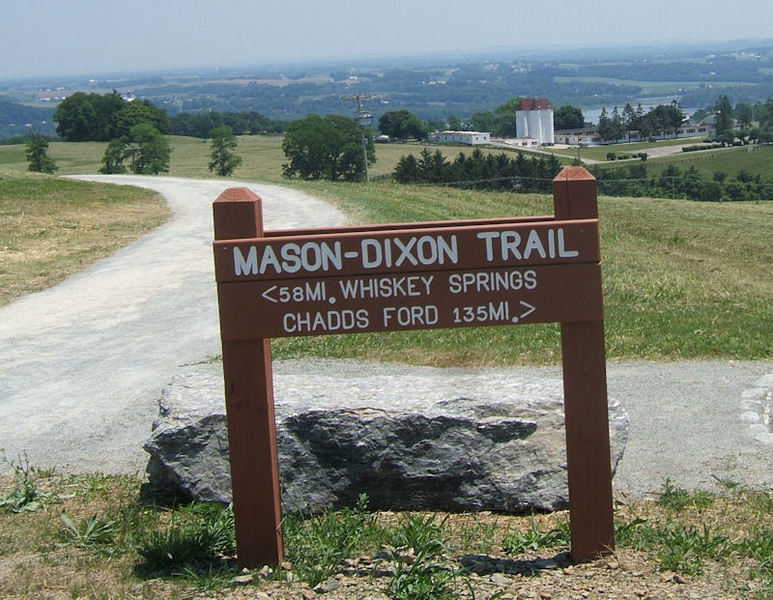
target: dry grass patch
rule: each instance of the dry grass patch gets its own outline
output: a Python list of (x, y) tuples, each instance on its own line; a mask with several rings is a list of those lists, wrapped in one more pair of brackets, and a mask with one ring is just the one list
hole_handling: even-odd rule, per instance
[(5, 304), (22, 295), (50, 287), (130, 242), (164, 222), (169, 216), (169, 212), (160, 196), (154, 192), (126, 186), (80, 182), (48, 176), (0, 171), (0, 304)]

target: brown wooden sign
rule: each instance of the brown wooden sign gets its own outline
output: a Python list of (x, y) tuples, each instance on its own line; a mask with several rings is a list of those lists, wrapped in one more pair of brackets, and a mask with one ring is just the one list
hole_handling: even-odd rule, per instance
[(586, 561), (614, 548), (599, 241), (595, 180), (582, 168), (566, 168), (554, 181), (554, 216), (525, 217), (263, 232), (261, 199), (245, 188), (228, 189), (215, 202), (215, 268), (218, 290), (238, 557), (242, 565), (277, 564), (283, 559), (269, 338), (277, 337), (550, 322), (561, 322), (573, 559)]

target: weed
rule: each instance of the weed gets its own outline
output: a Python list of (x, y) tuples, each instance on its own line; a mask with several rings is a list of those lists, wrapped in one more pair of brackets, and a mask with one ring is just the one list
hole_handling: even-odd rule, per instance
[(715, 475), (710, 476), (715, 480), (720, 487), (728, 491), (734, 491), (739, 489), (741, 485), (739, 482), (729, 477), (719, 477)]
[(216, 567), (209, 563), (205, 569), (195, 569), (188, 566), (184, 567), (179, 575), (190, 581), (199, 592), (210, 595), (226, 587), (234, 575), (233, 569), (225, 567)]
[(448, 585), (455, 579), (454, 571), (445, 566), (434, 563), (428, 563), (423, 560), (418, 559), (409, 566), (399, 563), (386, 591), (387, 595), (393, 600), (451, 600), (457, 597)]
[(288, 560), (293, 563), (295, 573), (312, 587), (324, 581), (334, 574), (344, 560), (365, 547), (371, 546), (383, 536), (383, 532), (376, 522), (376, 514), (367, 512), (367, 498), (363, 493), (355, 507), (332, 512), (306, 519), (296, 515), (290, 515), (283, 520), (283, 528)]
[(654, 526), (641, 518), (628, 523), (616, 523), (615, 534), (617, 545), (631, 547), (640, 551), (655, 551), (659, 570), (668, 570), (690, 575), (697, 575), (703, 572), (704, 559), (709, 558), (717, 560), (727, 555), (731, 548), (729, 540), (723, 535), (713, 532), (705, 523), (701, 529), (679, 525), (675, 527), (663, 526)]
[(568, 523), (562, 523), (557, 527), (544, 532), (540, 531), (537, 523), (532, 515), (530, 528), (523, 532), (516, 532), (506, 537), (503, 544), (506, 551), (512, 555), (517, 555), (522, 554), (528, 550), (536, 551), (542, 548), (567, 547), (570, 542), (570, 535)]
[(397, 527), (389, 537), (392, 546), (399, 548), (412, 549), (417, 556), (425, 556), (429, 557), (439, 555), (445, 550), (444, 529), (447, 517), (437, 523), (437, 515), (431, 514), (424, 516), (412, 513), (400, 515)]
[(41, 507), (44, 503), (56, 501), (56, 495), (42, 492), (38, 487), (36, 482), (35, 469), (29, 465), (26, 455), (16, 463), (7, 459), (4, 452), (0, 451), (3, 461), (14, 470), (14, 486), (0, 500), (0, 513), (7, 512), (17, 513), (34, 511)]
[(728, 541), (724, 536), (712, 534), (708, 526), (704, 524), (703, 530), (681, 526), (663, 531), (660, 540), (661, 549), (656, 555), (660, 570), (669, 570), (690, 575), (703, 574), (703, 560), (707, 558), (718, 559), (728, 553)]
[(638, 518), (630, 522), (615, 522), (615, 537), (616, 543), (620, 546), (630, 547), (640, 551), (644, 551), (652, 549), (657, 543), (659, 538), (658, 531), (644, 519)]
[(772, 587), (773, 585), (773, 529), (766, 529), (758, 531), (758, 533), (737, 543), (735, 547), (740, 553), (753, 559), (758, 562), (757, 568), (753, 571), (753, 575), (767, 579)]
[(673, 484), (670, 478), (667, 477), (661, 488), (661, 493), (657, 501), (658, 505), (670, 510), (679, 511), (683, 510), (687, 506), (692, 505), (699, 509), (705, 509), (712, 505), (716, 497), (709, 492), (698, 490), (692, 493)]
[(92, 548), (98, 546), (104, 546), (113, 543), (117, 530), (115, 521), (103, 519), (99, 518), (96, 513), (89, 518), (75, 523), (64, 511), (60, 513), (60, 518), (65, 525), (60, 531), (60, 537), (64, 539), (66, 544), (72, 544), (78, 547), (85, 548)]
[(156, 530), (151, 532), (138, 542), (137, 552), (145, 561), (144, 567), (149, 570), (171, 573), (183, 568), (208, 562), (214, 559), (216, 555), (223, 553), (232, 553), (234, 549), (233, 514), (230, 507), (199, 504), (181, 510), (178, 517), (185, 521), (181, 524), (173, 524), (167, 529), (160, 531)]

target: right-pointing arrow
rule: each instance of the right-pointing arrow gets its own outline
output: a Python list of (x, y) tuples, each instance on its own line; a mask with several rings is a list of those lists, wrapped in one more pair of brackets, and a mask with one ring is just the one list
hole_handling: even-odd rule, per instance
[(520, 315), (519, 320), (521, 320), (536, 310), (537, 309), (533, 306), (522, 300), (521, 299), (520, 303), (523, 307), (528, 308), (528, 310)]

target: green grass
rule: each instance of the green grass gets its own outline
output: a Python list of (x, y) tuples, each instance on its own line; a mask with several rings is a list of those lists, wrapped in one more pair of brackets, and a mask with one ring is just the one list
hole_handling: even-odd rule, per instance
[[(244, 161), (235, 171), (234, 178), (251, 181), (286, 182), (282, 177), (282, 165), (286, 160), (281, 148), (282, 136), (239, 136), (236, 152)], [(97, 173), (102, 166), (102, 159), (107, 144), (100, 142), (51, 142), (48, 152), (59, 168), (57, 175), (67, 175)], [(207, 170), (211, 150), (209, 140), (179, 136), (168, 136), (171, 148), (169, 176), (196, 178), (209, 178), (214, 176)], [(472, 148), (465, 146), (457, 146), (389, 143), (375, 145), (377, 161), (370, 169), (371, 177), (377, 177), (391, 174), (399, 159), (404, 155), (413, 154), (417, 157), (423, 148), (427, 147), (433, 152), (438, 149), (452, 162), (460, 152), (470, 153)], [(0, 146), (0, 165), (20, 171), (25, 171), (27, 167), (23, 145)], [(511, 150), (494, 148), (481, 148), (485, 154), (496, 154)]]
[(736, 147), (718, 150), (684, 153), (665, 158), (656, 158), (647, 162), (648, 175), (659, 175), (670, 163), (682, 169), (688, 169), (692, 166), (708, 180), (712, 179), (715, 172), (720, 171), (725, 173), (729, 181), (742, 170), (754, 175), (759, 175), (768, 181), (773, 182), (773, 145), (758, 146)]
[[(710, 204), (679, 200), (615, 198), (599, 198), (606, 311), (606, 348), (610, 358), (641, 358), (671, 360), (693, 358), (769, 359), (772, 355), (771, 332), (773, 328), (773, 245), (769, 233), (773, 207), (770, 203), (736, 203)], [(559, 358), (559, 327), (549, 324), (524, 327), (496, 327), (283, 339), (273, 342), (277, 357), (317, 356), (350, 357), (440, 365), (490, 365), (557, 362)], [(546, 214), (552, 212), (552, 200), (549, 196), (505, 194), (381, 183), (368, 186), (325, 183), (306, 183), (298, 187), (338, 203), (355, 221), (395, 222), (434, 219)]]

